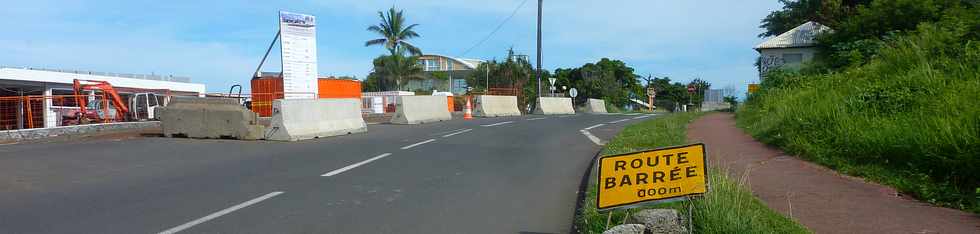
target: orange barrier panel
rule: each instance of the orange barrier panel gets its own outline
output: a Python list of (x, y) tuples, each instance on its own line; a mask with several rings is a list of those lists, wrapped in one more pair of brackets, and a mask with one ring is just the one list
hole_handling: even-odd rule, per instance
[(318, 79), (318, 94), (319, 98), (355, 98), (359, 99), (362, 97), (361, 86), (361, 82), (357, 80), (337, 79)]
[(277, 99), (282, 99), (284, 96), (283, 80), (280, 78), (256, 78), (251, 80), (251, 93), (252, 99), (251, 110), (263, 117), (272, 117), (272, 102)]
[(455, 111), (455, 101), (453, 96), (447, 96), (447, 99), (448, 111), (451, 113)]

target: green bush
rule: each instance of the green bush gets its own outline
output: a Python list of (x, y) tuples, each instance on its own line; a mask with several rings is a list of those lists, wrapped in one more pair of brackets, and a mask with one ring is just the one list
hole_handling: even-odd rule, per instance
[(745, 106), (738, 111), (738, 124), (756, 138), (848, 174), (862, 176), (889, 185), (933, 204), (980, 212), (980, 202), (975, 194), (980, 185), (980, 43), (963, 39), (972, 32), (971, 27), (951, 25), (939, 26), (925, 22), (915, 33), (897, 38), (879, 51), (877, 57), (866, 64), (827, 74), (807, 74), (780, 72), (763, 80), (761, 91), (749, 97)]

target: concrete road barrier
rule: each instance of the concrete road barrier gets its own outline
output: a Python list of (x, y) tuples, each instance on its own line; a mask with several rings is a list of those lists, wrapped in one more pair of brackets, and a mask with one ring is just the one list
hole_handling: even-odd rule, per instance
[(302, 99), (274, 100), (273, 105), (271, 123), (265, 134), (267, 140), (284, 141), (293, 141), (366, 132), (366, 124), (362, 117), (360, 100), (347, 98), (337, 99)]
[(473, 114), (477, 117), (491, 117), (514, 116), (520, 116), (521, 114), (518, 106), (517, 97), (515, 96), (504, 96), (480, 95), (475, 98), (474, 103), (475, 108)]
[(444, 96), (399, 96), (397, 102), (395, 115), (391, 118), (391, 123), (400, 124), (418, 124), (442, 121), (452, 119), (451, 113), (447, 110), (447, 98)]
[(537, 104), (535, 109), (534, 114), (545, 115), (575, 114), (575, 113), (571, 98), (553, 97), (539, 97), (536, 104)]
[(588, 99), (584, 106), (580, 108), (581, 112), (586, 113), (608, 113), (605, 104), (604, 100), (600, 99), (590, 99), (592, 98)]
[(236, 99), (218, 98), (174, 97), (168, 106), (160, 109), (160, 115), (161, 125), (164, 135), (168, 137), (209, 138), (217, 139), (221, 138), (250, 140), (261, 139), (265, 127), (257, 124), (257, 114), (241, 106)]

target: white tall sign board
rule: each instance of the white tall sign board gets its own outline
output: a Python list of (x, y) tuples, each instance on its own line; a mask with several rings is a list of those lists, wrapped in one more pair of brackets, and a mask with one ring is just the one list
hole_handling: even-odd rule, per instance
[(316, 23), (314, 16), (280, 11), (280, 27), (281, 55), (283, 78), (284, 99), (303, 99), (316, 98), (318, 89), (317, 82), (318, 75), (317, 66), (316, 31), (315, 27)]

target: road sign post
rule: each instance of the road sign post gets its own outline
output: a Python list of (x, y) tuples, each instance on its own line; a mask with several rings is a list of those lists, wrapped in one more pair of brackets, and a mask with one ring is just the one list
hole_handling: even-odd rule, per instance
[(692, 196), (702, 195), (708, 192), (707, 163), (704, 144), (698, 144), (680, 146), (602, 157), (597, 164), (598, 170), (598, 176), (597, 209), (602, 210), (628, 208), (648, 203), (658, 203), (687, 200)]
[(647, 89), (648, 101), (649, 106), (648, 107), (650, 112), (653, 112), (654, 110), (654, 104), (656, 93), (655, 88), (651, 86)]
[(555, 95), (556, 86), (555, 88), (556, 81), (556, 78), (551, 77), (553, 78), (548, 78), (548, 80), (550, 84), (550, 90), (552, 95), (550, 96), (554, 97)]

